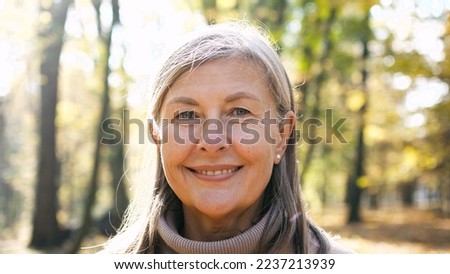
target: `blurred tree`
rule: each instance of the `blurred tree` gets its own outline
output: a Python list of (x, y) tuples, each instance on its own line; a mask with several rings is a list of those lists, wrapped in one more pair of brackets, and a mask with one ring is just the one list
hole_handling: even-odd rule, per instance
[(202, 0), (202, 6), (204, 14), (205, 17), (209, 25), (217, 22), (217, 5), (216, 0)]
[[(122, 218), (129, 204), (129, 200), (126, 187), (127, 180), (123, 169), (127, 166), (124, 151), (125, 147), (123, 142), (118, 143), (109, 147), (109, 167), (111, 175), (111, 185), (114, 195), (111, 196), (111, 206), (97, 222), (97, 226), (101, 233), (106, 236), (114, 235), (122, 223)], [(117, 112), (123, 113), (125, 111), (125, 107), (121, 107)]]
[(361, 105), (357, 111), (357, 121), (356, 130), (357, 134), (356, 155), (354, 159), (354, 163), (350, 172), (347, 188), (347, 202), (349, 206), (349, 211), (347, 219), (349, 223), (361, 221), (360, 206), (362, 192), (366, 185), (365, 179), (367, 180), (365, 168), (366, 158), (365, 135), (365, 129), (366, 123), (365, 119), (368, 103), (368, 87), (367, 83), (368, 79), (368, 65), (369, 53), (368, 44), (371, 37), (371, 31), (369, 25), (369, 10), (367, 10), (360, 24), (362, 32), (356, 36), (359, 36), (362, 47), (361, 66), (361, 91), (362, 101)]
[[(92, 225), (92, 211), (95, 203), (99, 180), (99, 169), (101, 161), (102, 148), (104, 145), (101, 141), (103, 137), (103, 129), (102, 124), (107, 119), (110, 112), (110, 88), (108, 80), (111, 72), (109, 61), (111, 53), (111, 49), (114, 27), (120, 23), (119, 10), (119, 0), (112, 0), (112, 17), (109, 28), (105, 31), (101, 26), (101, 15), (100, 10), (101, 0), (94, 0), (93, 3), (97, 13), (97, 26), (100, 38), (102, 39), (105, 48), (103, 78), (103, 93), (102, 97), (99, 121), (97, 124), (97, 140), (94, 152), (94, 163), (84, 206), (81, 226), (69, 252), (72, 253), (77, 253), (81, 246), (83, 240), (90, 230)], [(123, 162), (123, 154), (120, 149), (118, 152), (121, 157), (119, 161)], [(113, 179), (117, 179), (115, 175)], [(119, 197), (123, 199), (123, 195)], [(120, 178), (117, 183), (120, 183)]]
[[(449, 79), (448, 58), (443, 57), (441, 62), (436, 61), (436, 57), (430, 58), (431, 52), (424, 51), (419, 42), (423, 33), (436, 29), (439, 34), (439, 26), (443, 27), (442, 36), (432, 41), (433, 36), (427, 37), (431, 41), (422, 41), (429, 47), (442, 41), (443, 55), (448, 56), (449, 52), (449, 18), (444, 9), (429, 13), (428, 6), (421, 2), (414, 2), (410, 7), (408, 21), (413, 22), (405, 32), (407, 36), (395, 35), (395, 26), (389, 26), (394, 29), (384, 41), (385, 53), (385, 61), (384, 72), (390, 73), (392, 78), (389, 89), (394, 90), (391, 94), (396, 92), (396, 97), (398, 121), (388, 120), (384, 122), (385, 131), (389, 132), (390, 139), (383, 142), (389, 149), (382, 149), (391, 156), (384, 159), (386, 166), (391, 166), (385, 172), (385, 180), (395, 185), (395, 189), (399, 192), (402, 206), (425, 206), (429, 208), (435, 208), (439, 207), (445, 212), (444, 208), (449, 194), (450, 185), (448, 178), (448, 133), (449, 97), (448, 93)], [(435, 92), (437, 88), (432, 83), (445, 87), (447, 95), (437, 99)], [(403, 8), (401, 1), (394, 1), (384, 8), (388, 11)], [(414, 106), (408, 108), (408, 100), (412, 94), (419, 96), (413, 102)], [(432, 104), (422, 103), (433, 96), (437, 100)], [(394, 82), (401, 83), (403, 87), (394, 87)], [(427, 29), (427, 25), (433, 25), (433, 28)]]
[[(327, 197), (326, 192), (330, 191), (329, 184), (320, 182), (322, 177), (314, 166), (318, 167), (323, 166), (320, 172), (337, 175), (344, 172), (347, 178), (347, 190), (346, 197), (349, 204), (349, 219), (355, 221), (359, 220), (359, 204), (361, 197), (361, 188), (367, 182), (367, 178), (364, 174), (365, 144), (364, 132), (365, 128), (364, 118), (367, 107), (368, 91), (369, 54), (369, 44), (372, 38), (369, 23), (370, 10), (376, 1), (359, 2), (339, 1), (316, 1), (302, 0), (292, 9), (294, 18), (301, 20), (301, 25), (296, 32), (298, 36), (297, 41), (291, 40), (292, 34), (286, 37), (294, 47), (289, 50), (296, 59), (297, 74), (293, 77), (296, 81), (299, 88), (298, 97), (299, 121), (302, 125), (302, 147), (300, 151), (300, 166), (301, 182), (309, 184), (305, 188), (321, 186), (320, 197)], [(346, 117), (341, 119), (341, 123), (329, 120), (334, 116), (323, 115), (323, 109), (330, 109), (335, 116)], [(339, 133), (338, 144), (327, 135), (327, 131)], [(352, 135), (348, 143), (345, 135)], [(329, 165), (335, 161), (339, 161), (337, 165)], [(328, 148), (320, 149), (323, 145)]]
[[(441, 205), (440, 207), (442, 211), (446, 216), (450, 217), (450, 117), (450, 101), (447, 94), (447, 100), (436, 107), (436, 117), (441, 120), (441, 143), (442, 147), (445, 147), (445, 155), (437, 166), (436, 170), (440, 172), (441, 176), (440, 185), (439, 183), (441, 198)], [(445, 31), (443, 35), (445, 57), (440, 64), (441, 68), (441, 72), (438, 77), (450, 87), (450, 12), (446, 13)], [(440, 144), (437, 142), (432, 142), (435, 144)]]
[(253, 18), (258, 21), (261, 22), (269, 29), (271, 34), (277, 43), (281, 46), (282, 42), (281, 38), (285, 31), (285, 28), (288, 17), (288, 0), (259, 0), (254, 3), (249, 12), (251, 12)]
[[(121, 121), (125, 124), (119, 130), (123, 138), (121, 142), (108, 146), (107, 158), (109, 159), (108, 164), (111, 175), (112, 173), (110, 184), (113, 194), (110, 200), (110, 207), (101, 218), (97, 221), (100, 232), (107, 236), (114, 235), (122, 223), (122, 218), (129, 204), (129, 199), (127, 189), (127, 178), (125, 171), (127, 168), (127, 162), (125, 156), (125, 140), (128, 136), (124, 135), (127, 133), (124, 129), (126, 128), (125, 121)], [(122, 99), (127, 95), (123, 93), (127, 86), (126, 83), (123, 89), (116, 90), (121, 99), (117, 106), (114, 106), (113, 102), (110, 101), (110, 105), (108, 107), (110, 110), (110, 116), (115, 116), (124, 120), (124, 114), (127, 110), (127, 101)], [(113, 10), (116, 14), (115, 16), (117, 21), (112, 26), (120, 24), (119, 15), (119, 7), (118, 3), (113, 6)], [(125, 82), (131, 81), (123, 70), (123, 58), (118, 73), (120, 73)], [(109, 74), (104, 80), (104, 87), (107, 83), (111, 75), (111, 69), (109, 69)], [(99, 9), (96, 8), (97, 12), (97, 19), (100, 16)], [(103, 38), (104, 44), (108, 44), (107, 39)], [(105, 66), (105, 73), (107, 72), (107, 68)], [(105, 125), (109, 127), (111, 125)]]
[(0, 229), (5, 229), (13, 223), (13, 216), (11, 206), (10, 206), (12, 202), (11, 197), (13, 197), (14, 193), (12, 188), (7, 181), (5, 176), (8, 164), (7, 158), (7, 152), (6, 145), (7, 147), (6, 138), (6, 126), (5, 115), (4, 107), (6, 99), (4, 96), (0, 96), (0, 151), (3, 153), (0, 153), (0, 200), (3, 202), (0, 202)]
[(269, 29), (271, 34), (276, 41), (277, 42), (282, 43), (281, 38), (284, 32), (286, 22), (288, 15), (288, 0), (263, 0), (251, 1), (247, 0), (243, 1), (230, 0), (232, 1), (216, 0), (201, 0), (201, 8), (208, 24), (211, 24), (232, 19), (236, 17), (243, 18), (258, 22), (260, 24)]
[(429, 128), (430, 131), (424, 142), (422, 140), (420, 148), (426, 146), (427, 151), (426, 160), (422, 163), (422, 167), (424, 170), (424, 175), (433, 176), (435, 184), (435, 189), (439, 194), (439, 205), (437, 205), (441, 211), (445, 216), (450, 217), (450, 100), (448, 97), (445, 101), (437, 105), (431, 110), (430, 119), (432, 124), (437, 124), (440, 126)]
[[(313, 12), (309, 12), (302, 20), (303, 30), (299, 35), (303, 38), (303, 56), (304, 60), (299, 61), (306, 65), (304, 68), (307, 79), (301, 87), (301, 98), (298, 102), (299, 115), (298, 119), (300, 123), (309, 123), (306, 121), (318, 121), (316, 120), (309, 120), (310, 117), (316, 119), (320, 117), (322, 89), (327, 79), (331, 53), (334, 45), (331, 36), (331, 28), (337, 17), (337, 7), (332, 3), (321, 2), (317, 13)], [(319, 145), (318, 140), (317, 125), (308, 126), (306, 132), (302, 132), (303, 142), (308, 145), (305, 146), (301, 161), (300, 178), (300, 183), (304, 183), (305, 174), (307, 173), (313, 159), (314, 151)], [(306, 13), (308, 5), (311, 5), (311, 1), (307, 1), (302, 2)], [(310, 31), (314, 29), (317, 31)]]
[(43, 44), (41, 66), (40, 64), (41, 78), (41, 102), (40, 125), (40, 140), (38, 170), (36, 193), (33, 221), (33, 228), (30, 246), (37, 248), (43, 248), (59, 246), (67, 235), (63, 231), (59, 225), (57, 219), (57, 204), (58, 162), (55, 149), (56, 145), (56, 129), (55, 124), (58, 87), (59, 63), (61, 53), (64, 41), (64, 28), (69, 6), (72, 2), (71, 0), (63, 0), (58, 2), (54, 2), (43, 1), (41, 8), (41, 23), (39, 35)]

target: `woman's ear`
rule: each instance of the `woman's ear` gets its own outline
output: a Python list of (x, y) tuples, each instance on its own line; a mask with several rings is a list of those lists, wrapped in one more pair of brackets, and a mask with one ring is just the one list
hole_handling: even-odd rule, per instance
[(274, 164), (279, 164), (285, 151), (288, 144), (289, 139), (295, 127), (296, 120), (296, 116), (294, 112), (292, 111), (288, 111), (285, 115), (280, 122), (279, 127), (279, 133), (280, 139), (279, 137), (278, 142), (276, 148), (276, 156), (274, 160)]
[(160, 138), (159, 135), (159, 130), (157, 125), (152, 121), (148, 123), (148, 131), (149, 135), (153, 141), (155, 143), (153, 144), (159, 145)]

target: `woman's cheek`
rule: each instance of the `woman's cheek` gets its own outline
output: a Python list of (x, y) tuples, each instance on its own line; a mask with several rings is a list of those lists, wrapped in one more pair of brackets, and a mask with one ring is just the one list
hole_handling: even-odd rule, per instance
[(188, 153), (190, 148), (188, 138), (188, 134), (187, 130), (186, 130), (181, 127), (172, 125), (167, 128), (166, 134), (167, 134), (165, 141), (161, 146), (161, 154), (163, 161), (167, 164), (166, 160), (170, 160), (170, 163), (177, 165), (182, 162)]
[(195, 136), (195, 131), (194, 127), (187, 125), (177, 124), (173, 124), (168, 127), (167, 133), (168, 135), (167, 141), (168, 140), (169, 145), (178, 147), (183, 146), (194, 143), (196, 139)]
[(247, 123), (242, 123), (240, 124), (235, 124), (231, 127), (228, 128), (227, 132), (227, 136), (231, 143), (235, 145), (254, 145), (258, 143), (260, 141), (261, 135), (258, 128), (253, 124)]

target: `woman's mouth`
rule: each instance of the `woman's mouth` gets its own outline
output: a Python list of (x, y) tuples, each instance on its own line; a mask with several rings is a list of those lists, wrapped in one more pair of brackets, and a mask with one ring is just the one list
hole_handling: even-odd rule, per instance
[(198, 178), (199, 179), (207, 181), (221, 181), (226, 180), (234, 176), (242, 167), (243, 166), (234, 166), (229, 165), (225, 166), (206, 166), (198, 167), (200, 166), (188, 168), (188, 170), (192, 172), (194, 176)]
[(236, 167), (227, 169), (209, 170), (193, 169), (190, 169), (195, 172), (203, 175), (212, 176), (216, 176), (224, 174), (229, 174), (234, 172), (238, 170), (241, 167)]

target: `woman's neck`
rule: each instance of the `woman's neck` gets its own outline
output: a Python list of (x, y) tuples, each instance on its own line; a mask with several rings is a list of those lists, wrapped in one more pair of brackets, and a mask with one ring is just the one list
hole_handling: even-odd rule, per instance
[(262, 200), (260, 200), (250, 207), (240, 212), (233, 212), (225, 216), (214, 216), (213, 218), (204, 215), (194, 209), (183, 206), (184, 223), (182, 231), (180, 231), (182, 236), (189, 239), (197, 241), (218, 241), (230, 238), (239, 235), (251, 227), (257, 222), (258, 222), (261, 216)]
[[(262, 212), (262, 216), (258, 222), (250, 228), (236, 236), (219, 241), (201, 241), (193, 240), (183, 236), (183, 213), (179, 210), (169, 210), (160, 216), (158, 223), (158, 241), (155, 247), (155, 253), (175, 253), (186, 254), (239, 254), (258, 253), (263, 252), (260, 245), (263, 238), (268, 241), (274, 238), (280, 228), (281, 222), (272, 212), (274, 208), (267, 208), (268, 212)], [(283, 250), (278, 251), (285, 253), (289, 253), (293, 251)]]

